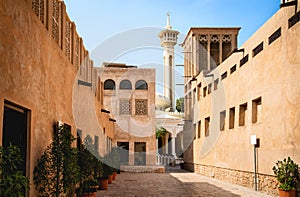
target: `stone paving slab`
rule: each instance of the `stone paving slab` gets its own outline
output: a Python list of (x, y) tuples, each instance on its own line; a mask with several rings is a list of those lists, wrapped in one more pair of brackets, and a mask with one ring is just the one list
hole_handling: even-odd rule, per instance
[(109, 184), (108, 190), (102, 190), (97, 192), (97, 197), (245, 197), (267, 197), (269, 196), (258, 192), (256, 192), (248, 188), (243, 187), (227, 183), (214, 179), (206, 177), (193, 173), (189, 173), (185, 171), (177, 171), (179, 172), (163, 173), (132, 173), (124, 172), (118, 175), (111, 185)]

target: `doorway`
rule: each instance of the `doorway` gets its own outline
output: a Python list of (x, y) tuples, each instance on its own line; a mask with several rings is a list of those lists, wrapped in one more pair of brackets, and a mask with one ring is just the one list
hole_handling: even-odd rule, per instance
[(146, 142), (135, 142), (134, 145), (134, 165), (146, 165)]
[(129, 159), (129, 142), (117, 142), (117, 145), (120, 149), (120, 164), (123, 165), (128, 165)]
[(27, 147), (28, 125), (28, 121), (29, 111), (16, 105), (9, 102), (5, 101), (4, 106), (3, 126), (2, 141), (2, 146), (5, 148), (9, 146), (11, 144), (16, 146), (21, 149), (20, 150), (22, 162), (20, 168), (23, 172), (23, 175), (26, 176)]

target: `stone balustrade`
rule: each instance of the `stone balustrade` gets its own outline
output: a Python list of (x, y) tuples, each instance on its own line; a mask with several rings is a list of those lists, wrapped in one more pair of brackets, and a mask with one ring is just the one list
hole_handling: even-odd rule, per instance
[(169, 165), (173, 165), (171, 164), (175, 165), (176, 161), (176, 160), (175, 156), (171, 155), (160, 155), (158, 152), (156, 155), (156, 165), (162, 165), (164, 166)]

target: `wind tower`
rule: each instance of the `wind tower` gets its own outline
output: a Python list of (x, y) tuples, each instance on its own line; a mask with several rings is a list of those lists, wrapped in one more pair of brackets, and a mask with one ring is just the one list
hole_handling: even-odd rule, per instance
[(160, 43), (163, 48), (163, 53), (164, 73), (164, 96), (170, 99), (170, 104), (171, 110), (169, 111), (174, 111), (175, 107), (175, 90), (174, 69), (174, 47), (177, 43), (178, 36), (179, 32), (175, 30), (172, 30), (172, 26), (170, 24), (170, 13), (167, 13), (167, 24), (164, 30), (161, 31), (158, 35), (160, 39)]

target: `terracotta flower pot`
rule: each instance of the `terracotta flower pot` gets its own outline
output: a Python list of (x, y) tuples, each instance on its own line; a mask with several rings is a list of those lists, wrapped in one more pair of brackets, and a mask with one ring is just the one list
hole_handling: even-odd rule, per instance
[(85, 193), (84, 192), (83, 197), (96, 197), (96, 192), (92, 193)]
[(108, 179), (104, 179), (106, 180), (100, 180), (100, 190), (107, 190), (108, 188)]
[(110, 175), (108, 180), (108, 184), (112, 184), (113, 176), (114, 175)]
[(295, 197), (296, 195), (296, 191), (295, 190), (291, 190), (285, 191), (287, 190), (281, 190), (279, 187), (278, 191), (279, 189), (279, 197)]
[(117, 175), (117, 172), (114, 172), (113, 175), (113, 180), (115, 180)]

